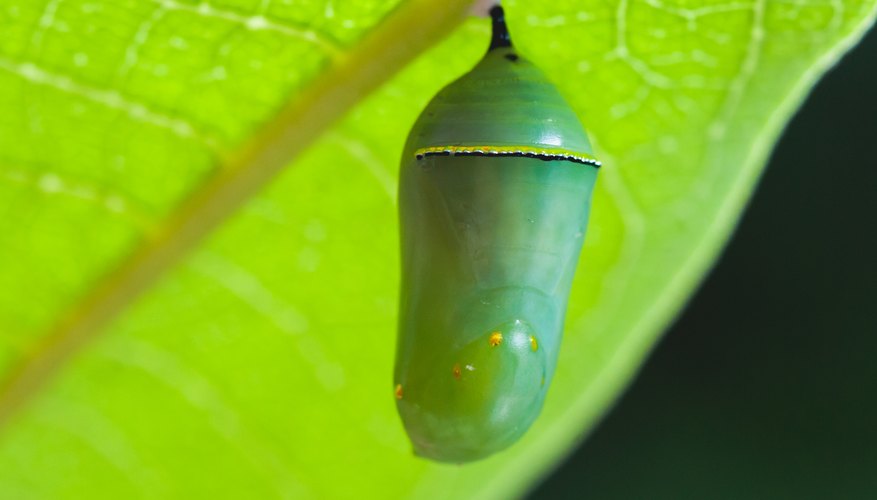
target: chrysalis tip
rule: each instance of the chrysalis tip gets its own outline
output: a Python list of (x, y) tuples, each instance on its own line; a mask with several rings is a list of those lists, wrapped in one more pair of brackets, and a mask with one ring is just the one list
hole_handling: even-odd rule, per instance
[(511, 38), (505, 22), (504, 11), (500, 5), (496, 5), (490, 9), (489, 13), (492, 19), (492, 39), (488, 51), (498, 48), (507, 47), (512, 47)]

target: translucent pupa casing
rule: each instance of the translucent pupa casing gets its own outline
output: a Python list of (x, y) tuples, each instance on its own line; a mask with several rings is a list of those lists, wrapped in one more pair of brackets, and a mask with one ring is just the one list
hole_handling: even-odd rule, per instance
[(560, 93), (535, 66), (516, 53), (509, 40), (500, 8), (493, 9), (494, 34), (490, 49), (473, 70), (441, 91), (426, 107), (409, 135), (402, 158), (399, 191), (402, 262), (401, 300), (394, 389), (398, 410), (417, 455), (438, 461), (460, 463), (481, 459), (505, 448), (520, 438), (537, 418), (555, 370), (569, 292), (586, 231), (591, 195), (599, 166), (582, 125)]

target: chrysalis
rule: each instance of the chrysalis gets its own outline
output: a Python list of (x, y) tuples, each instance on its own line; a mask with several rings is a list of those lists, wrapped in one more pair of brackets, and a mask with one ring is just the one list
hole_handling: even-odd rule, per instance
[(458, 463), (481, 459), (511, 445), (524, 434), (538, 415), (555, 369), (569, 291), (585, 234), (592, 191), (600, 163), (593, 157), (591, 145), (574, 112), (543, 74), (513, 49), (500, 6), (492, 9), (493, 35), (488, 52), (472, 71), (444, 89), (427, 105), (410, 134), (401, 161), (400, 196), (402, 271), (399, 331), (394, 386), (398, 410), (417, 455), (439, 461)]

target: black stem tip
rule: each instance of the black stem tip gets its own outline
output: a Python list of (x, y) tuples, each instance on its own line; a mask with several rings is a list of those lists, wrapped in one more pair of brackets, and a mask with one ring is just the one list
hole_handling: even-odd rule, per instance
[(512, 46), (510, 34), (509, 33), (505, 22), (504, 11), (500, 5), (496, 5), (490, 9), (489, 13), (492, 19), (492, 37), (490, 46), (488, 51), (498, 48)]

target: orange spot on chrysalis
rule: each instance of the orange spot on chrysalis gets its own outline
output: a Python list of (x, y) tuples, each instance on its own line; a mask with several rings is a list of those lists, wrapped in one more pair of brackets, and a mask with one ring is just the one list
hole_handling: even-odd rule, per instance
[(453, 375), (455, 379), (460, 379), (461, 375), (461, 369), (459, 364), (455, 364), (452, 370)]
[(538, 348), (538, 343), (535, 337), (531, 335), (529, 338), (530, 342), (531, 350), (535, 352)]
[(488, 342), (491, 347), (495, 347), (501, 344), (503, 340), (503, 336), (501, 332), (497, 331), (494, 331), (490, 336)]
[(397, 384), (394, 391), (395, 397), (397, 400), (401, 400), (403, 396), (403, 389), (401, 384)]

